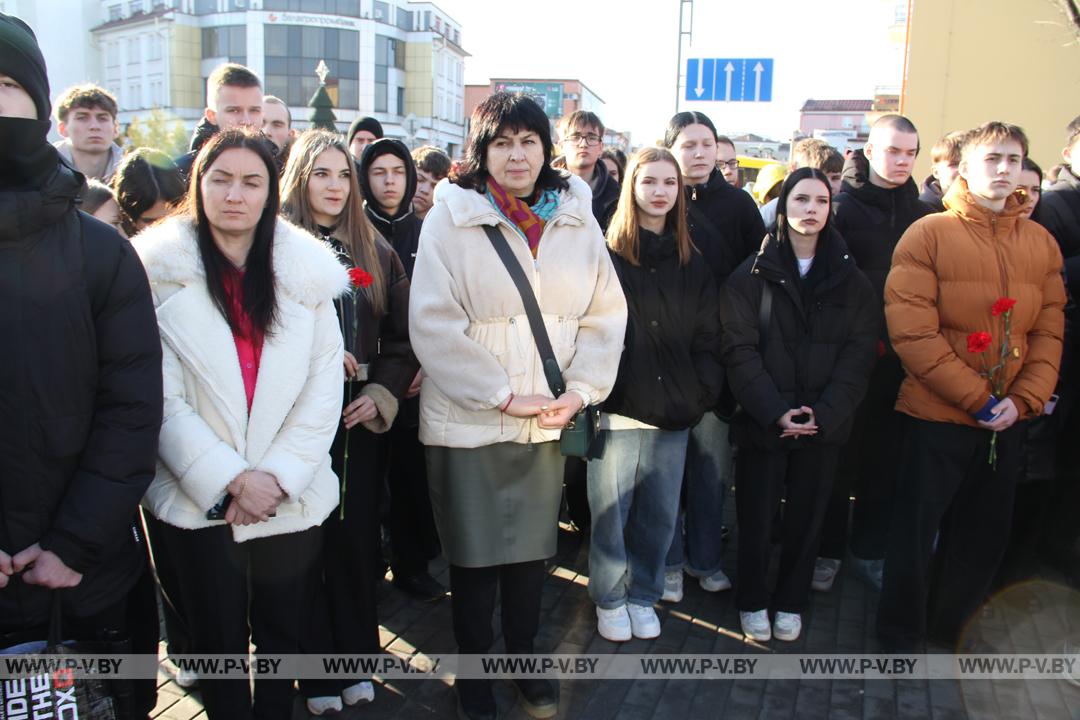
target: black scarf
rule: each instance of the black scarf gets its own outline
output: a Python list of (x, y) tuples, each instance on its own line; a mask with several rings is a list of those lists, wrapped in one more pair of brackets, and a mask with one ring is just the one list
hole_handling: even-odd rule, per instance
[(8, 117), (0, 117), (0, 191), (40, 189), (58, 168), (59, 158), (57, 151), (46, 139), (51, 125), (48, 120), (43, 121)]

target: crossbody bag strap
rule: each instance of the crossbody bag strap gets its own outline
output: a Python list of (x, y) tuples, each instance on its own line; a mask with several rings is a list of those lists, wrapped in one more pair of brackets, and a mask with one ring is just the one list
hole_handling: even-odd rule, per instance
[(521, 297), (539, 355), (542, 361), (545, 377), (553, 394), (557, 398), (565, 393), (565, 386), (542, 316), (535, 294), (521, 266), (503, 234), (496, 226), (484, 225), (483, 228), (496, 252), (506, 268)]

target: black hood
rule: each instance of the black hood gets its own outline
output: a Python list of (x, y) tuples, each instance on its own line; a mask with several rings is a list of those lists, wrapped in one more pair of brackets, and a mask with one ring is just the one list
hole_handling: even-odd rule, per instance
[[(854, 156), (845, 163), (844, 177), (841, 192), (847, 192), (862, 202), (887, 210), (893, 209), (895, 198), (902, 198), (909, 201), (918, 201), (919, 187), (912, 176), (902, 185), (891, 188), (886, 188), (875, 185), (869, 180), (869, 168), (866, 169), (866, 175), (862, 175), (856, 164)], [(848, 163), (853, 163), (850, 179)]]
[(219, 127), (211, 122), (204, 116), (196, 126), (191, 139), (189, 147), (190, 152), (197, 153), (205, 143), (219, 131)]
[[(405, 144), (398, 140), (390, 138), (382, 138), (366, 146), (358, 164), (358, 181), (363, 194), (368, 212), (385, 222), (392, 223), (412, 214), (411, 202), (415, 194), (417, 183), (417, 175), (415, 165), (410, 152)], [(368, 172), (375, 159), (386, 154), (393, 154), (404, 161), (406, 176), (406, 185), (401, 204), (396, 214), (392, 217), (385, 216), (381, 208), (372, 200), (373, 196), (368, 179)]]

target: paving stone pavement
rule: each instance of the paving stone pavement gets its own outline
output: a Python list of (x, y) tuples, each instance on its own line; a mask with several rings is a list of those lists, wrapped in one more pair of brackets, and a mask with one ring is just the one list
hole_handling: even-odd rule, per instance
[[(695, 720), (699, 718), (753, 719), (924, 720), (1000, 719), (1051, 720), (1080, 718), (1080, 686), (1057, 680), (1028, 681), (806, 680), (726, 680), (562, 681), (559, 718), (589, 720)], [(854, 575), (846, 562), (831, 593), (813, 593), (801, 638), (793, 643), (752, 644), (743, 640), (731, 591), (713, 594), (702, 591), (694, 579), (686, 576), (683, 602), (658, 606), (663, 631), (658, 639), (614, 644), (596, 634), (594, 607), (587, 595), (588, 539), (564, 524), (543, 591), (541, 629), (536, 645), (538, 652), (571, 653), (681, 653), (758, 654), (776, 652), (801, 653), (879, 653), (873, 630), (878, 596)], [(1045, 571), (996, 594), (976, 619), (988, 652), (1079, 652), (1076, 645), (1065, 647), (1066, 639), (1080, 640), (1080, 594)], [(381, 638), (384, 649), (399, 655), (454, 653), (449, 598), (429, 604), (411, 600), (385, 582), (380, 589)], [(342, 720), (455, 719), (455, 695), (449, 685), (438, 680), (376, 681), (375, 702), (332, 716)], [(187, 693), (162, 672), (154, 718), (181, 720), (205, 717), (196, 692)], [(496, 696), (501, 719), (527, 719), (507, 682), (496, 683)], [(735, 536), (725, 549), (726, 567), (735, 568)], [(440, 561), (432, 564), (438, 579), (448, 585), (447, 565)], [(293, 720), (310, 718), (300, 698), (295, 700)], [(725, 514), (734, 527), (734, 500), (729, 498)], [(494, 651), (501, 651), (501, 636)]]

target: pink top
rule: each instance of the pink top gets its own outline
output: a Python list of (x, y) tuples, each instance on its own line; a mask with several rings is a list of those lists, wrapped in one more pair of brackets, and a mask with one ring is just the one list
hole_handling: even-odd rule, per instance
[(250, 414), (256, 386), (264, 336), (255, 330), (249, 317), (243, 309), (243, 271), (230, 266), (224, 271), (223, 282), (229, 316), (238, 330), (233, 335), (246, 396), (248, 410)]

